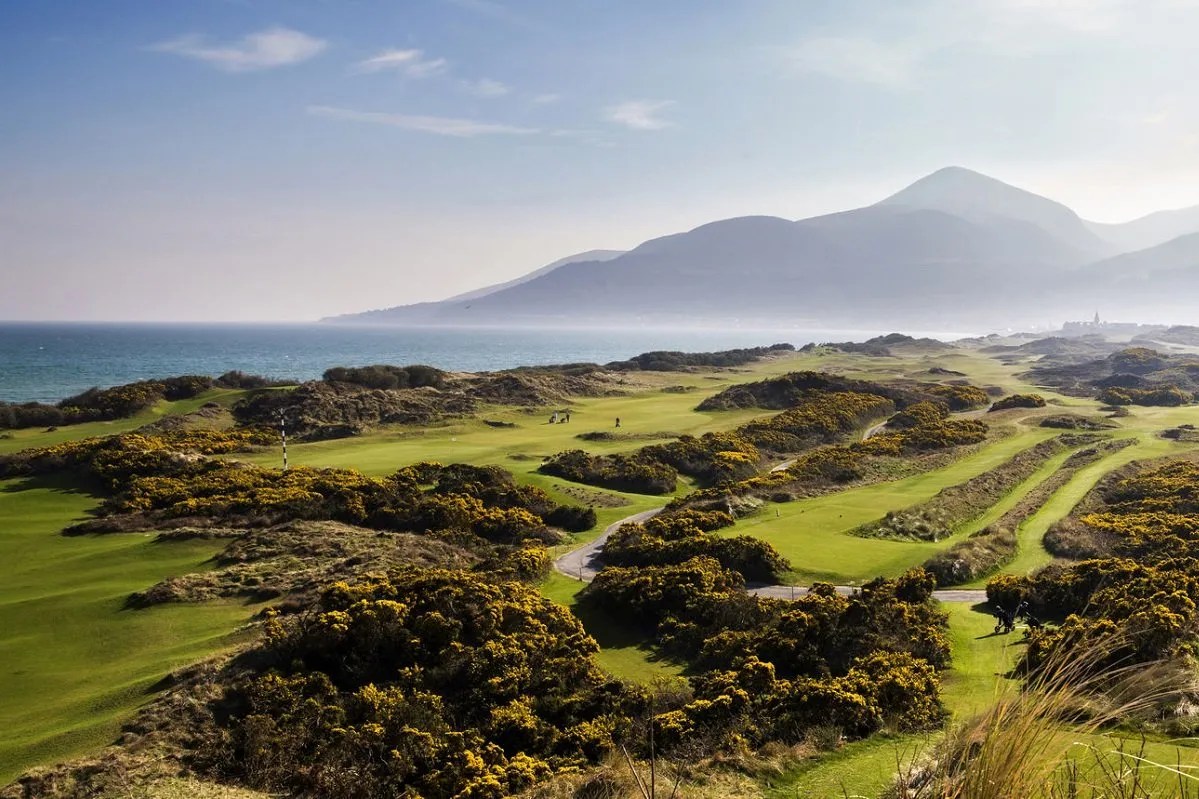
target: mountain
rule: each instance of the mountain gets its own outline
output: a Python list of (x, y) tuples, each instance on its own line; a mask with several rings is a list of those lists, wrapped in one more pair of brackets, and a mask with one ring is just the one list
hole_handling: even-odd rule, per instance
[(1074, 211), (1064, 205), (965, 168), (953, 166), (938, 170), (882, 201), (880, 205), (903, 206), (939, 210), (979, 222), (985, 222), (998, 218), (1025, 222), (1036, 226), (1085, 255), (1096, 257), (1113, 254), (1119, 250), (1096, 234)]
[(1116, 245), (1124, 252), (1147, 249), (1188, 234), (1199, 232), (1199, 206), (1189, 208), (1156, 212), (1126, 223), (1114, 224), (1087, 222), (1088, 228), (1098, 236)]
[(443, 302), (463, 302), (480, 298), (540, 277), (566, 264), (578, 262), (601, 263), (622, 255), (626, 251), (618, 250), (608, 250), (596, 249), (565, 257), (517, 278), (508, 281), (450, 297)]
[[(1124, 318), (1129, 318), (1128, 309), (1143, 314), (1147, 308), (1170, 308), (1172, 318), (1196, 319), (1194, 297), (1199, 296), (1199, 233), (1192, 233), (1153, 247), (1103, 260), (1085, 268), (1086, 292), (1097, 298), (1094, 304), (1103, 303), (1109, 308), (1122, 308)], [(1109, 310), (1106, 315), (1113, 316), (1113, 312)]]
[(323, 318), (320, 322), (367, 324), (436, 324), (439, 309), (446, 304), (467, 303), (536, 279), (568, 264), (583, 262), (599, 264), (622, 255), (626, 251), (597, 249), (565, 257), (517, 278), (453, 296), (438, 302), (425, 302)]
[[(518, 282), (446, 301), (342, 317), (336, 320), (393, 324), (476, 325), (716, 324), (878, 328), (904, 326), (916, 329), (966, 329), (1076, 316), (1099, 301), (1106, 317), (1122, 281), (1160, 272), (1167, 261), (1188, 274), (1185, 242), (1120, 261), (1118, 247), (1102, 239), (1068, 207), (965, 168), (951, 167), (929, 175), (872, 206), (797, 221), (763, 216), (726, 219), (648, 241), (608, 260), (571, 261)], [(1148, 285), (1145, 296), (1170, 293), (1169, 280)]]

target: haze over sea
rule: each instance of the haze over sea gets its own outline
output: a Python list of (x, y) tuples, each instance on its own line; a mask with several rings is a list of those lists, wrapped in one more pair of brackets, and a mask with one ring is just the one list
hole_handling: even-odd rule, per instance
[[(799, 347), (808, 342), (863, 340), (885, 331), (772, 329), (643, 329), (412, 328), (295, 324), (120, 324), (0, 323), (0, 402), (53, 402), (95, 386), (105, 387), (146, 379), (184, 374), (218, 375), (234, 369), (275, 378), (305, 380), (317, 378), (330, 366), (384, 363), (399, 365), (422, 363), (448, 370), (477, 371), (553, 363), (614, 361), (652, 350), (709, 351), (787, 342)], [(941, 333), (943, 339), (967, 334)]]

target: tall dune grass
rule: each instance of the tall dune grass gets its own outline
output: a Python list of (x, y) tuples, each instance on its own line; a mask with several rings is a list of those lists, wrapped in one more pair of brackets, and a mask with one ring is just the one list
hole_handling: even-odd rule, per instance
[(1155, 718), (1194, 688), (1192, 670), (1173, 661), (1109, 666), (1113, 654), (1122, 650), (1124, 636), (1113, 635), (1072, 652), (1059, 652), (1020, 686), (1003, 689), (989, 709), (973, 719), (950, 730), (924, 762), (901, 772), (885, 799), (1150, 799), (1188, 799), (1199, 796), (1199, 774), (1178, 762), (1159, 762), (1148, 756), (1151, 748), (1145, 740), (1136, 745), (1102, 734), (1116, 726)]

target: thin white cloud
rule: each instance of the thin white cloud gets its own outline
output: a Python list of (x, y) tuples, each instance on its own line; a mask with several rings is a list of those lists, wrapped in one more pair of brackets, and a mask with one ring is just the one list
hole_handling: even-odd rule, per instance
[(238, 42), (222, 45), (208, 43), (204, 37), (193, 34), (152, 45), (150, 49), (160, 52), (170, 53), (201, 61), (223, 70), (231, 72), (245, 72), (286, 66), (306, 61), (326, 49), (327, 42), (292, 29), (275, 27), (245, 36)]
[(647, 131), (664, 129), (673, 125), (670, 121), (661, 118), (658, 114), (668, 107), (673, 105), (674, 101), (661, 101), (635, 100), (620, 103), (606, 109), (606, 117), (611, 121), (631, 129)]
[(923, 53), (915, 46), (902, 42), (880, 42), (870, 38), (857, 36), (830, 36), (808, 39), (789, 51), (788, 56), (792, 65), (804, 72), (819, 74), (843, 80), (892, 88), (904, 88), (914, 82)]
[(445, 72), (448, 67), (448, 62), (445, 58), (426, 59), (423, 51), (418, 49), (392, 49), (383, 52), (355, 64), (354, 70), (361, 73), (373, 73), (383, 71), (397, 71), (408, 77), (415, 78), (425, 78)]
[(545, 93), (536, 95), (531, 98), (532, 103), (541, 105), (550, 104), (557, 102), (561, 99), (561, 95), (554, 93)]
[(459, 118), (361, 111), (327, 106), (309, 106), (306, 110), (311, 115), (352, 121), (374, 123), (402, 129), (438, 135), (462, 138), (470, 138), (492, 135), (532, 135), (542, 133), (540, 129), (515, 126), (507, 124)]
[(486, 98), (494, 98), (504, 96), (511, 92), (511, 88), (499, 81), (484, 78), (476, 81), (463, 81), (461, 85), (465, 91), (476, 96)]

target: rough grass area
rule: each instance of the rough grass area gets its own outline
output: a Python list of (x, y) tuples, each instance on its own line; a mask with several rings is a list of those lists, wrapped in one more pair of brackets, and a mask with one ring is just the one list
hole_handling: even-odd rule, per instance
[(96, 436), (103, 436), (126, 432), (160, 421), (168, 417), (196, 413), (207, 403), (215, 403), (226, 408), (245, 396), (246, 392), (239, 389), (212, 389), (189, 399), (170, 402), (162, 401), (130, 418), (103, 422), (90, 422), (74, 425), (66, 425), (53, 429), (34, 428), (6, 431), (7, 437), (0, 437), (0, 454), (7, 454), (27, 448), (49, 446), (67, 441)]
[(949, 545), (950, 539), (938, 543), (922, 541), (897, 541), (859, 538), (848, 533), (856, 527), (877, 520), (889, 511), (896, 511), (927, 500), (942, 490), (995, 468), (1022, 450), (1056, 435), (1053, 430), (1029, 429), (988, 445), (944, 467), (908, 478), (850, 489), (842, 492), (794, 502), (768, 505), (758, 513), (720, 532), (731, 535), (749, 534), (766, 540), (791, 562), (800, 583), (822, 580), (842, 584), (857, 584), (878, 576), (894, 576), (923, 562), (935, 552)]
[(926, 561), (923, 567), (935, 576), (939, 586), (958, 585), (976, 580), (996, 570), (1015, 556), (1018, 544), (1016, 532), (1025, 519), (1032, 515), (1069, 481), (1078, 470), (1136, 442), (1131, 439), (1117, 439), (1054, 457), (1025, 482), (1034, 484), (1031, 490), (1026, 490), (1014, 505), (993, 522)]
[(881, 519), (856, 528), (852, 534), (863, 537), (908, 540), (938, 541), (952, 535), (958, 527), (980, 516), (1024, 481), (1039, 471), (1045, 463), (1068, 447), (1090, 442), (1060, 436), (1034, 445), (1016, 454), (1006, 462), (965, 482), (945, 488), (927, 502), (896, 512), (889, 512)]
[(1138, 439), (1137, 442), (1077, 471), (1071, 479), (1041, 506), (1037, 512), (1025, 520), (1018, 530), (1018, 549), (1016, 557), (1000, 570), (1006, 573), (1024, 575), (1051, 562), (1054, 556), (1045, 548), (1044, 537), (1051, 526), (1067, 516), (1104, 475), (1135, 460), (1176, 453), (1179, 445), (1160, 439)]
[(272, 795), (255, 791), (187, 778), (178, 778), (165, 780), (148, 786), (142, 786), (132, 789), (126, 796), (130, 799), (271, 799)]
[[(129, 604), (136, 608), (175, 602), (200, 602), (222, 599), (262, 601), (285, 597), (296, 598), (313, 597), (322, 586), (352, 574), (381, 573), (407, 566), (420, 566), (471, 569), (479, 560), (478, 556), (440, 541), (411, 534), (389, 534), (329, 521), (298, 521), (258, 530), (235, 531), (234, 539), (213, 559), (214, 569), (169, 578), (130, 596)], [(158, 540), (167, 541), (192, 534), (186, 529), (160, 534)]]
[(114, 739), (121, 721), (147, 700), (155, 683), (172, 670), (231, 644), (230, 633), (249, 617), (250, 610), (233, 602), (135, 611), (124, 609), (127, 595), (166, 577), (201, 570), (222, 543), (202, 540), (160, 543), (144, 535), (68, 538), (57, 534), (61, 528), (83, 516), (97, 500), (64, 486), (0, 481), (0, 561), (6, 565), (4, 579), (0, 581), (0, 747), (0, 785), (29, 767), (82, 754)]

